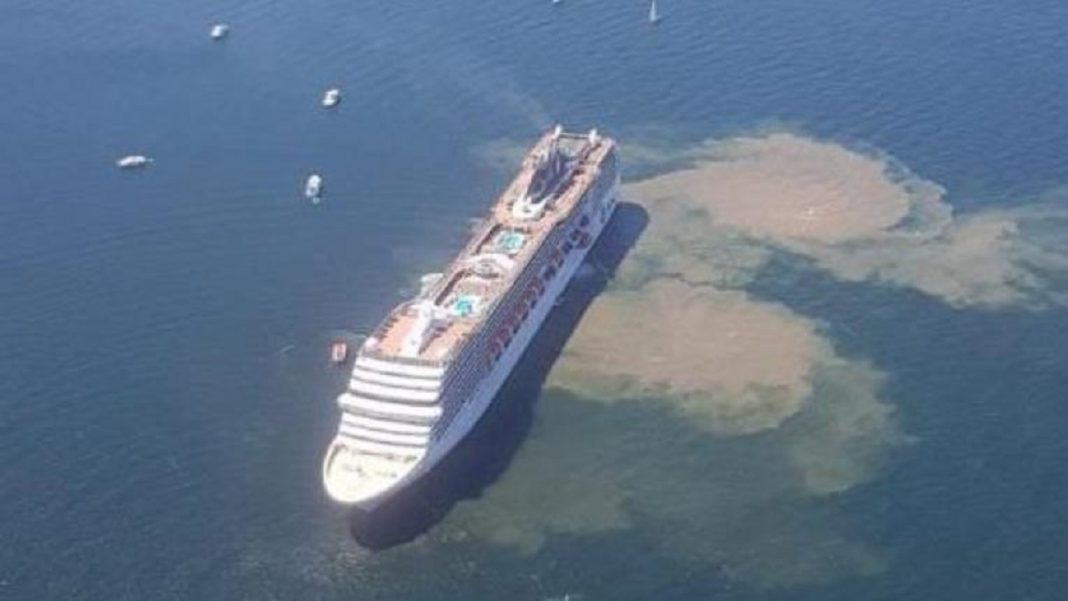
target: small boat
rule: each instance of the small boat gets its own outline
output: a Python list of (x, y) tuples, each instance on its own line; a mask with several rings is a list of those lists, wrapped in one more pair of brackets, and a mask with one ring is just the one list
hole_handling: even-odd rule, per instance
[(220, 40), (224, 38), (228, 35), (229, 31), (229, 26), (223, 23), (219, 23), (213, 25), (210, 31), (211, 38), (215, 40)]
[(563, 0), (552, 0), (552, 5), (559, 5), (563, 3)]
[(142, 155), (129, 155), (120, 158), (116, 162), (116, 166), (122, 169), (132, 169), (145, 167), (154, 161), (152, 158)]
[(339, 89), (335, 88), (326, 91), (321, 102), (323, 107), (331, 108), (337, 105), (341, 99), (341, 93)]
[(346, 343), (341, 341), (335, 341), (331, 347), (331, 361), (335, 364), (341, 364), (346, 361), (348, 354), (348, 347)]
[(654, 25), (660, 22), (662, 18), (658, 11), (656, 1), (652, 0), (650, 7), (648, 18), (649, 22)]
[(321, 198), (323, 183), (322, 177), (318, 173), (313, 173), (307, 178), (304, 191), (305, 197), (317, 203)]

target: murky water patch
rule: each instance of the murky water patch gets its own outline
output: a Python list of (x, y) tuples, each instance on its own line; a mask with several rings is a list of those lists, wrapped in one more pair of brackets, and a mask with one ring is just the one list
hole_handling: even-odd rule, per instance
[[(1056, 246), (1056, 236), (1033, 233), (1036, 224), (1053, 219), (1063, 223), (1068, 215), (1049, 204), (1025, 209), (986, 211), (956, 217), (942, 187), (921, 177), (887, 155), (871, 150), (862, 152), (837, 144), (813, 140), (794, 134), (781, 133), (708, 142), (694, 152), (694, 165), (627, 186), (627, 194), (656, 214), (647, 246), (637, 254), (651, 255), (692, 281), (713, 270), (723, 278), (724, 257), (748, 257), (735, 270), (734, 278), (758, 268), (771, 251), (782, 250), (808, 258), (838, 278), (849, 281), (870, 281), (915, 289), (958, 307), (1042, 306), (1064, 301), (1053, 288), (1048, 274), (1068, 272), (1068, 254)], [(688, 249), (681, 253), (670, 252), (673, 248)]]
[[(774, 302), (751, 297), (744, 288), (779, 254), (797, 255), (842, 281), (864, 281), (912, 288), (957, 307), (1039, 306), (1055, 298), (1047, 273), (1065, 268), (1065, 255), (1047, 242), (1024, 235), (1023, 223), (1047, 212), (989, 212), (955, 217), (943, 189), (876, 150), (860, 151), (794, 134), (774, 132), (711, 142), (658, 158), (650, 147), (639, 153), (659, 165), (684, 164), (682, 168), (625, 186), (624, 197), (647, 210), (650, 222), (609, 289), (588, 308), (546, 384), (568, 394), (549, 393), (538, 407), (536, 427), (508, 472), (478, 502), (461, 504), (448, 521), (474, 539), (534, 555), (553, 537), (638, 532), (653, 539), (664, 556), (702, 563), (725, 577), (756, 588), (777, 587), (876, 573), (886, 566), (879, 550), (850, 534), (829, 499), (875, 477), (890, 450), (911, 440), (898, 426), (893, 405), (883, 394), (888, 374), (862, 358), (840, 355), (823, 325)], [(479, 150), (490, 164), (510, 154), (510, 145), (499, 143)]]

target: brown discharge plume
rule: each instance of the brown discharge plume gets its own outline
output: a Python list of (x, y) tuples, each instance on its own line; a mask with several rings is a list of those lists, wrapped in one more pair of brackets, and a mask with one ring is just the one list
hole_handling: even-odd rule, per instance
[(811, 392), (810, 371), (817, 361), (832, 354), (811, 323), (778, 306), (751, 300), (744, 293), (689, 284), (675, 279), (656, 279), (639, 289), (606, 295), (588, 310), (550, 381), (561, 387), (582, 392), (586, 398), (610, 401), (631, 398), (668, 397), (674, 400), (673, 407), (696, 418), (695, 424), (717, 433), (748, 433), (775, 426), (797, 411)]
[[(393, 555), (358, 553), (341, 536), (317, 549), (294, 549), (291, 544), (248, 558), (250, 574), (315, 565), (319, 569), (303, 578), (350, 582), (354, 574), (373, 574), (374, 562), (398, 562), (404, 575), (424, 569), (429, 553), (489, 544), (520, 555), (537, 553), (555, 536), (565, 540), (639, 532), (641, 540), (655, 545), (663, 556), (726, 578), (744, 588), (780, 588), (868, 575), (886, 569), (879, 550), (851, 533), (832, 498), (875, 476), (889, 449), (910, 440), (896, 426), (893, 407), (881, 394), (887, 375), (864, 360), (841, 357), (818, 323), (771, 301), (753, 299), (744, 289), (771, 257), (784, 251), (804, 257), (839, 279), (909, 287), (961, 308), (1036, 307), (1063, 300), (1045, 274), (1068, 269), (1066, 249), (1034, 233), (1065, 214), (1043, 209), (985, 212), (955, 218), (942, 189), (882, 155), (784, 133), (712, 141), (681, 153), (669, 146), (623, 147), (625, 160), (661, 167), (685, 162), (686, 167), (625, 186), (625, 199), (643, 205), (650, 223), (608, 290), (590, 306), (550, 375), (547, 394), (537, 403), (532, 430), (504, 476), (478, 498), (458, 504), (439, 528)], [(505, 141), (476, 149), (482, 161), (510, 170), (526, 147)], [(322, 530), (336, 534), (332, 516)], [(479, 578), (476, 567), (465, 577)]]
[(908, 214), (912, 200), (908, 192), (887, 176), (884, 163), (874, 158), (847, 151), (836, 145), (816, 142), (786, 134), (776, 134), (761, 138), (743, 138), (707, 146), (697, 166), (635, 184), (629, 190), (639, 198), (676, 198), (692, 207), (704, 210), (718, 223), (734, 227), (754, 235), (775, 239), (793, 238), (833, 243), (868, 235), (894, 226)]
[[(916, 289), (954, 306), (995, 309), (1012, 305), (1034, 307), (1063, 302), (1063, 296), (1052, 289), (1047, 274), (1068, 272), (1068, 255), (1040, 236), (1027, 236), (1023, 231), (1050, 220), (1065, 221), (1065, 212), (1048, 209), (988, 211), (955, 218), (942, 187), (921, 178), (886, 156), (857, 152), (836, 144), (781, 133), (707, 143), (691, 155), (692, 166), (630, 185), (626, 192), (661, 220), (644, 252), (657, 257), (691, 281), (732, 253), (757, 258), (741, 270), (751, 274), (760, 264), (760, 248), (768, 254), (777, 249), (808, 257), (836, 277), (851, 281), (872, 281)], [(669, 250), (696, 247), (694, 252), (673, 253)]]
[(1057, 298), (1044, 274), (1068, 267), (1064, 253), (1023, 233), (1029, 224), (1050, 216), (1037, 211), (991, 212), (955, 218), (942, 189), (884, 156), (782, 132), (710, 142), (655, 164), (685, 161), (686, 167), (625, 186), (624, 199), (644, 206), (650, 223), (611, 285), (588, 309), (550, 375), (548, 385), (572, 393), (567, 396), (548, 395), (538, 406), (535, 428), (506, 475), (477, 502), (461, 504), (449, 519), (453, 527), (479, 540), (533, 553), (552, 535), (599, 534), (640, 528), (669, 556), (706, 565), (750, 587), (781, 587), (873, 573), (885, 567), (877, 550), (850, 535), (833, 507), (819, 499), (844, 493), (874, 476), (888, 449), (908, 441), (895, 424), (893, 407), (880, 394), (887, 376), (867, 361), (841, 357), (817, 323), (776, 303), (752, 298), (744, 288), (777, 252), (800, 255), (839, 279), (910, 287), (958, 307), (1038, 306)]

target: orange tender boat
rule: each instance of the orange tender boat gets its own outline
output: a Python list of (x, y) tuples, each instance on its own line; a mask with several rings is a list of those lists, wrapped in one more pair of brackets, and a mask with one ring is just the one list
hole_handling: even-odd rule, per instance
[(331, 348), (331, 360), (336, 364), (340, 364), (344, 363), (348, 355), (348, 347), (345, 342), (337, 341), (339, 342), (334, 342)]

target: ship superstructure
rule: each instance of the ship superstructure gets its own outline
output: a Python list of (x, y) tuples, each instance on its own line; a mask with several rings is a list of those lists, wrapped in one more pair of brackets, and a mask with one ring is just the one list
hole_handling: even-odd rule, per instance
[(340, 427), (323, 460), (323, 483), (329, 495), (340, 503), (374, 506), (428, 471), (463, 438), (483, 414), (615, 209), (620, 176), (615, 142), (592, 131), (587, 134), (566, 133), (559, 127), (544, 135), (524, 158), (520, 170), (462, 251), (443, 273), (424, 276), (420, 294), (394, 308), (358, 351), (348, 388), (337, 400), (341, 413)]

